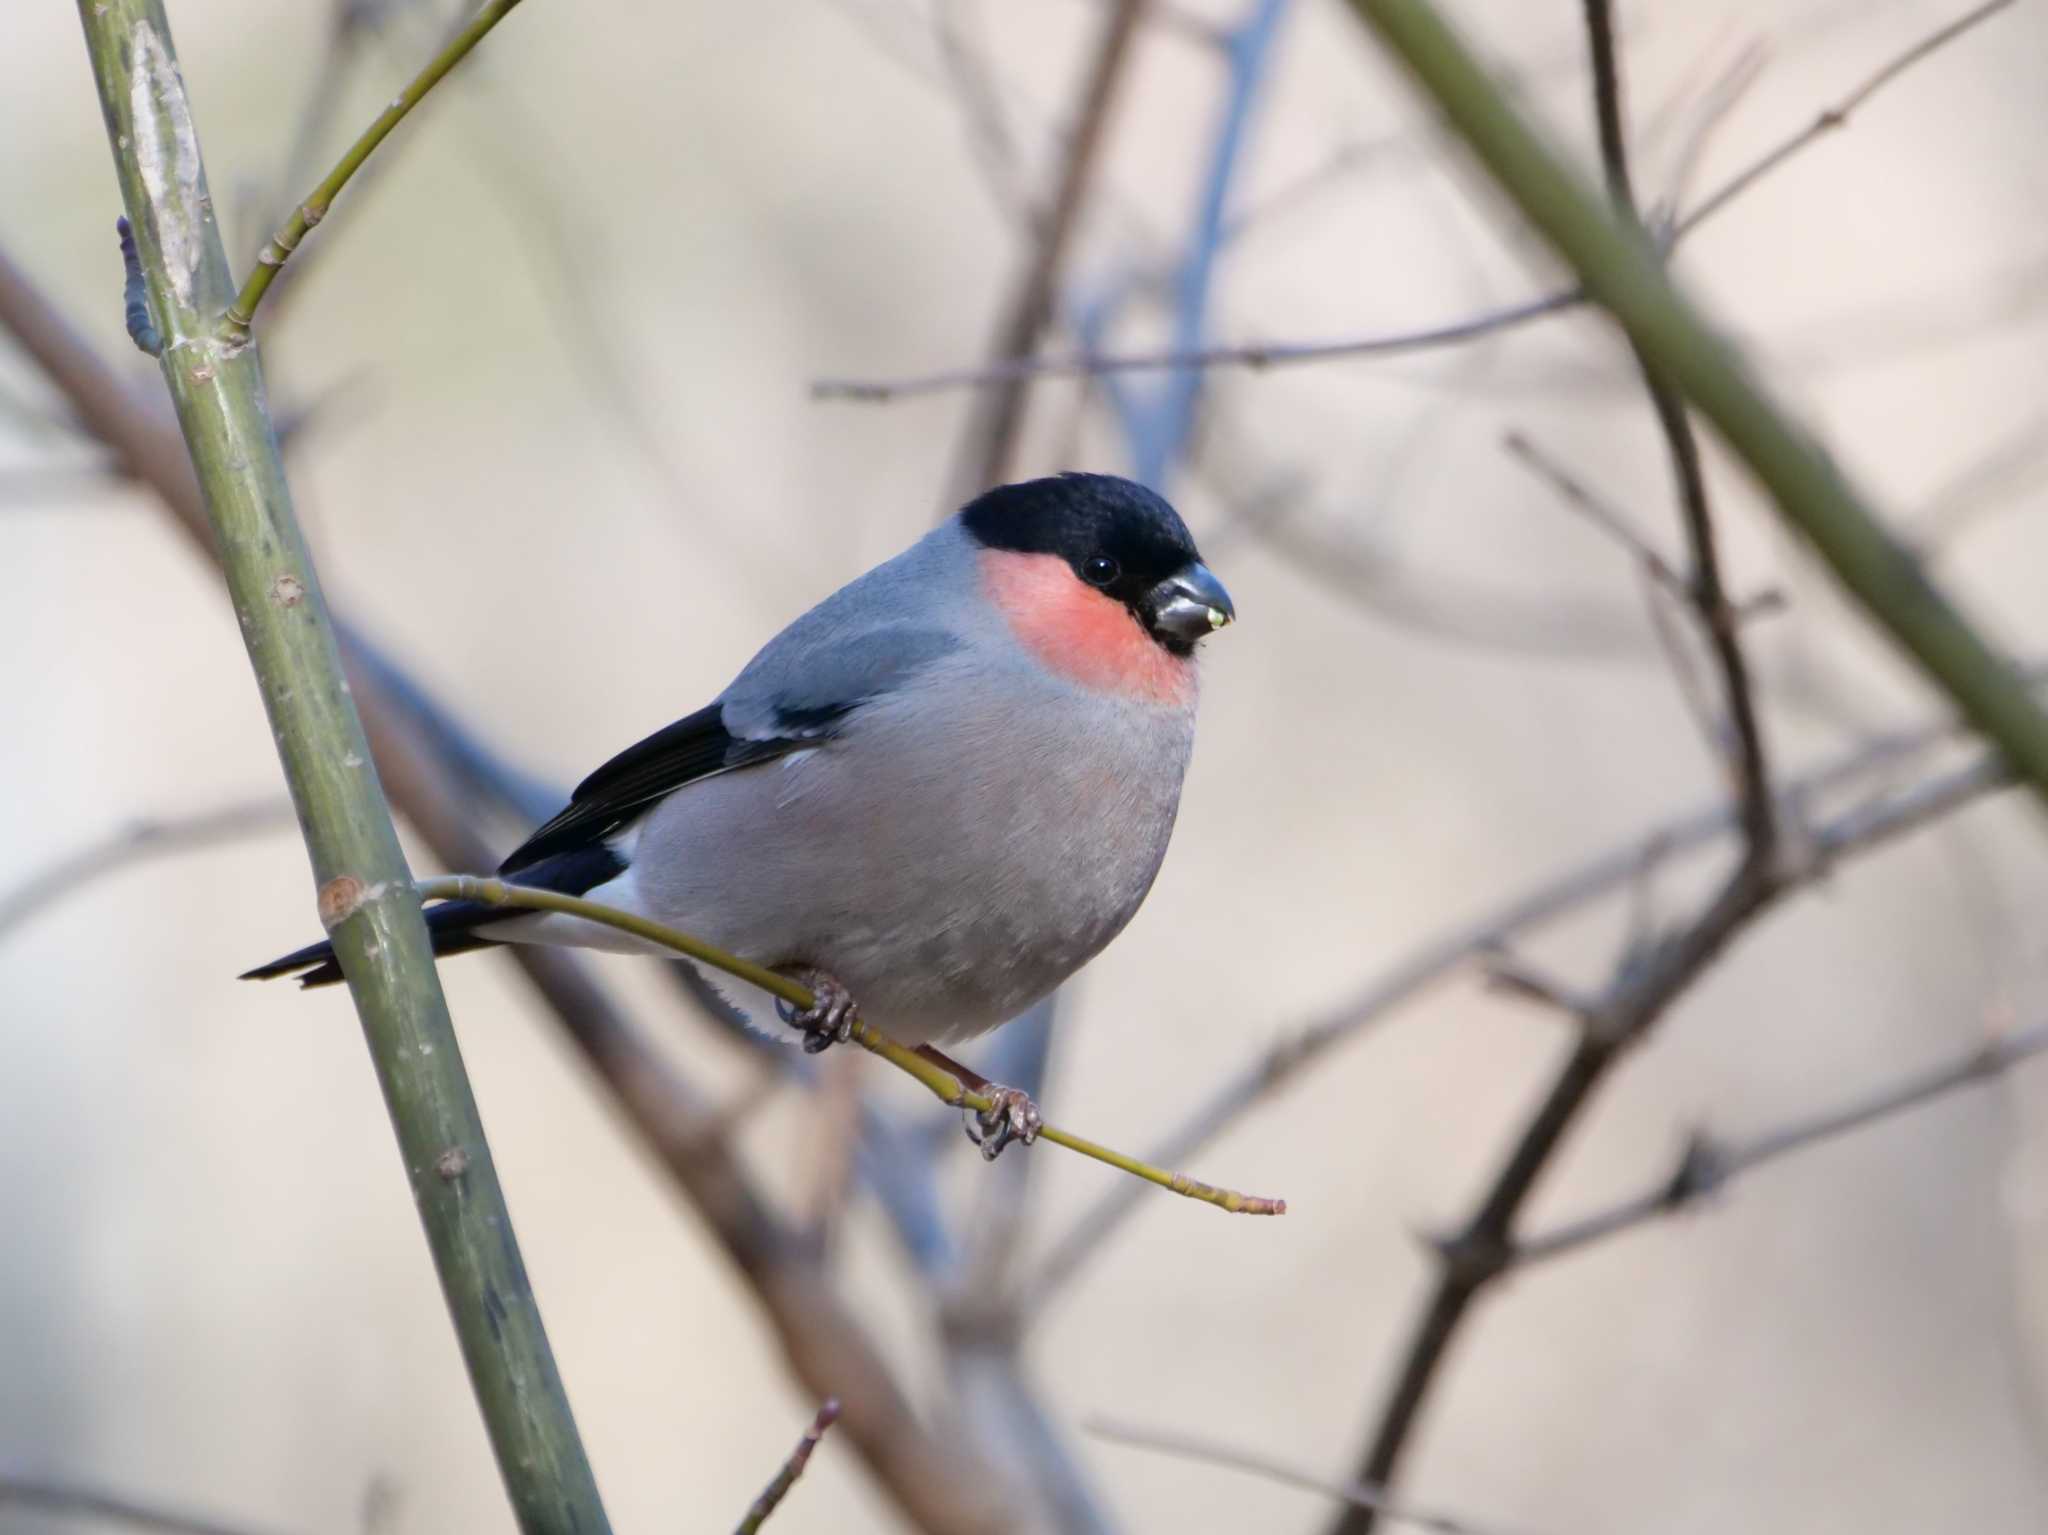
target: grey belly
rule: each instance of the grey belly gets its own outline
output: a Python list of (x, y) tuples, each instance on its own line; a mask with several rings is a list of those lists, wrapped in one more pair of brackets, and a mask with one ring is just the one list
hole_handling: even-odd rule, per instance
[(1014, 1016), (1055, 988), (1110, 941), (1138, 910), (1166, 851), (1187, 756), (1192, 721), (1177, 715), (1106, 710), (1080, 716), (1071, 729), (1019, 736), (1013, 714), (978, 721), (971, 710), (953, 720), (942, 755), (915, 721), (876, 711), (860, 730), (810, 752), (692, 785), (659, 806), (642, 829), (631, 859), (641, 901), (649, 913), (766, 965), (815, 964), (843, 981), (873, 1023), (904, 1043), (946, 1042), (976, 1035)]

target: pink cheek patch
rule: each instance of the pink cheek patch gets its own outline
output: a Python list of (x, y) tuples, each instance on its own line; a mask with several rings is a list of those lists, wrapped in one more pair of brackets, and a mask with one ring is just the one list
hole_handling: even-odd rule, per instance
[(1174, 656), (1153, 640), (1125, 605), (1084, 584), (1059, 556), (990, 550), (981, 555), (984, 582), (989, 595), (1021, 642), (1052, 672), (1093, 690), (1131, 696), (1168, 706), (1187, 706), (1194, 697), (1195, 675), (1191, 662)]

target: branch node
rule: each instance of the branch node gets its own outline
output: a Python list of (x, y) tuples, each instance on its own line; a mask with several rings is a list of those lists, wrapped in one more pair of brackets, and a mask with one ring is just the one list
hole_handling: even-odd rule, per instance
[(1483, 982), (1491, 989), (1537, 1002), (1575, 1019), (1584, 1020), (1594, 1011), (1594, 1000), (1557, 979), (1506, 947), (1497, 947), (1482, 957)]
[(1728, 1182), (1733, 1171), (1724, 1148), (1706, 1131), (1695, 1131), (1689, 1137), (1678, 1164), (1659, 1201), (1663, 1209), (1675, 1211), (1716, 1192)]
[(368, 887), (359, 879), (351, 875), (339, 875), (321, 884), (317, 896), (317, 910), (323, 928), (330, 933), (360, 908), (366, 898)]
[(1513, 1246), (1501, 1235), (1474, 1223), (1450, 1235), (1426, 1234), (1423, 1238), (1443, 1268), (1445, 1282), (1466, 1291), (1477, 1291), (1506, 1271), (1513, 1261)]

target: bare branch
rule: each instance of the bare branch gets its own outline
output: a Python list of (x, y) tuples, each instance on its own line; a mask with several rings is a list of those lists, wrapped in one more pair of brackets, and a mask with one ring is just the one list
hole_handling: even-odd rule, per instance
[(1884, 87), (1984, 21), (2013, 4), (2015, 0), (1987, 0), (1919, 40), (1886, 63), (1831, 106), (1824, 108), (1809, 125), (1782, 141), (1730, 178), (1675, 224), (1674, 235), (1688, 234), (1828, 133), (1846, 127), (1851, 116)]
[(1396, 1499), (1384, 1487), (1317, 1476), (1265, 1456), (1204, 1438), (1136, 1426), (1097, 1418), (1084, 1424), (1085, 1432), (1113, 1443), (1242, 1472), (1324, 1496), (1439, 1535), (1499, 1535), (1499, 1528)]
[[(1046, 356), (993, 366), (969, 366), (889, 379), (821, 378), (811, 384), (814, 399), (875, 403), (964, 388), (984, 388), (1020, 377), (1085, 377), (1199, 368), (1236, 367), (1257, 370), (1343, 358), (1401, 355), (1463, 343), (1577, 307), (1587, 295), (1575, 285), (1468, 318), (1412, 330), (1361, 337), (1298, 342), (1280, 341), (1118, 354), (1083, 353)], [(1694, 232), (1832, 129), (1846, 125), (1850, 114), (1915, 66), (2011, 4), (2014, 0), (1989, 0), (1898, 54), (1817, 118), (1755, 159), (1706, 196), (1696, 208), (1673, 221), (1666, 239), (1667, 247)]]
[[(1769, 860), (1775, 835), (1768, 762), (1752, 683), (1735, 613), (1721, 579), (1717, 540), (1697, 438), (1682, 398), (1653, 368), (1649, 358), (1631, 335), (1628, 341), (1667, 447), (1692, 559), (1688, 591), (1720, 673), (1725, 704), (1732, 724), (1732, 769), (1744, 827), (1747, 858), (1760, 863)], [(1609, 196), (1621, 218), (1643, 230), (1632, 187), (1623, 114), (1621, 72), (1614, 45), (1611, 0), (1583, 0), (1592, 64), (1595, 117)]]
[(1510, 1265), (1521, 1267), (1551, 1259), (1686, 1207), (1724, 1188), (1737, 1177), (1784, 1157), (1929, 1104), (1960, 1089), (1989, 1082), (2048, 1049), (2048, 1023), (1976, 1044), (1956, 1059), (1912, 1073), (1896, 1083), (1831, 1110), (1786, 1124), (1741, 1141), (1727, 1142), (1703, 1133), (1692, 1136), (1673, 1171), (1635, 1196), (1512, 1244)]
[(840, 1403), (829, 1397), (818, 1410), (811, 1425), (787, 1458), (775, 1477), (751, 1506), (736, 1528), (738, 1535), (755, 1535), (762, 1527), (787, 1495), (806, 1467), (811, 1456), (826, 1433), (840, 1416)]
[[(1188, 1161), (1238, 1120), (1336, 1049), (1490, 951), (1619, 890), (1640, 887), (1650, 868), (1710, 845), (1736, 828), (1731, 806), (1716, 804), (1674, 819), (1522, 892), (1476, 918), (1463, 918), (1398, 958), (1327, 1015), (1289, 1032), (1228, 1078), (1182, 1126), (1150, 1150), (1149, 1159), (1166, 1166)], [(1992, 758), (1959, 775), (1944, 774), (1838, 818), (1819, 843), (1830, 861), (1848, 857), (2009, 782), (2009, 774)], [(1947, 723), (1883, 735), (1782, 786), (1779, 818), (1794, 825), (1810, 803), (1893, 767), (1957, 731)], [(1025, 1291), (1037, 1316), (1135, 1210), (1139, 1190), (1118, 1187), (1101, 1198), (1052, 1246)], [(1805, 864), (1803, 878), (1816, 878), (1822, 866), (1817, 858)]]
[(1765, 59), (1765, 52), (1761, 45), (1753, 43), (1742, 50), (1723, 77), (1710, 88), (1698, 119), (1677, 157), (1676, 166), (1664, 203), (1671, 208), (1684, 206), (1697, 167), (1713, 137), (1760, 76)]
[(963, 388), (984, 388), (1022, 378), (1082, 378), (1232, 366), (1258, 370), (1347, 357), (1400, 355), (1465, 342), (1572, 308), (1585, 301), (1581, 291), (1570, 288), (1479, 315), (1415, 330), (1351, 339), (1223, 345), (1122, 354), (1085, 352), (1011, 360), (997, 365), (975, 365), (889, 379), (819, 378), (811, 384), (812, 399), (880, 403)]

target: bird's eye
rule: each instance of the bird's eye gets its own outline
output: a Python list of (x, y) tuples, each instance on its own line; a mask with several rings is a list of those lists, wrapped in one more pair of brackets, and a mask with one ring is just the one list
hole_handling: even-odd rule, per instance
[(1115, 581), (1121, 572), (1120, 566), (1116, 560), (1106, 555), (1098, 555), (1088, 559), (1083, 566), (1084, 579), (1094, 586), (1105, 587)]

